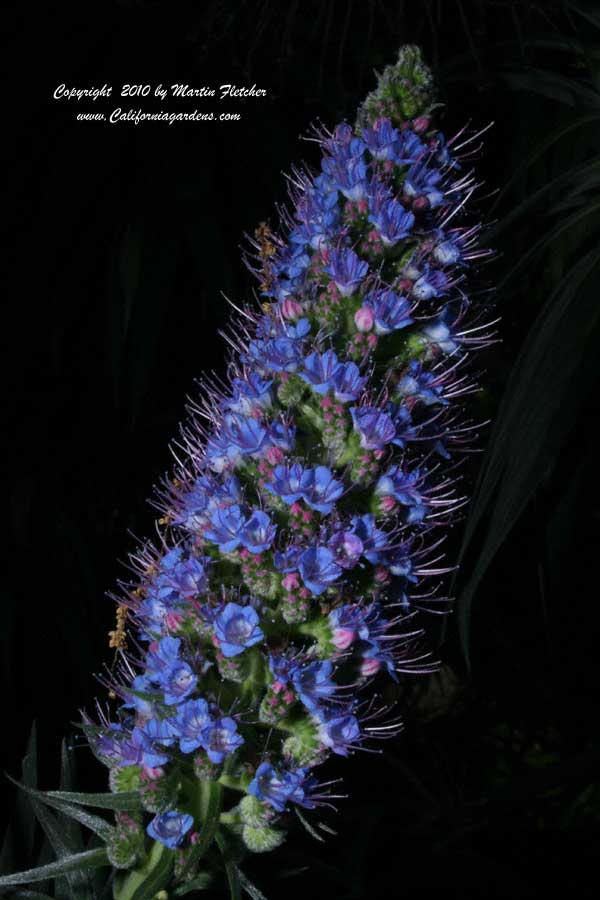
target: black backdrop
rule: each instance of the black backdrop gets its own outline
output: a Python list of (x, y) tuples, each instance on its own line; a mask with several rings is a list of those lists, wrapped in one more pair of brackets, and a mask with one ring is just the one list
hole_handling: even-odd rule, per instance
[[(495, 120), (477, 164), (487, 192), (502, 188), (535, 144), (564, 124), (563, 115), (587, 115), (596, 108), (598, 22), (585, 4), (486, 2), (318, 2), (118, 2), (15, 10), (14, 37), (7, 59), (10, 76), (5, 89), (5, 252), (12, 276), (4, 297), (6, 433), (13, 456), (8, 471), (4, 517), (9, 527), (2, 637), (5, 769), (17, 775), (33, 718), (40, 728), (40, 783), (50, 788), (56, 781), (59, 745), (80, 708), (102, 693), (92, 674), (109, 658), (106, 636), (114, 610), (102, 595), (113, 586), (132, 540), (152, 530), (151, 486), (170, 465), (168, 448), (197, 374), (222, 365), (224, 343), (216, 336), (228, 313), (221, 291), (236, 301), (248, 297), (253, 286), (238, 247), (261, 219), (275, 221), (275, 203), (285, 201), (285, 172), (296, 162), (317, 160), (316, 146), (298, 139), (318, 117), (328, 124), (348, 118), (374, 82), (372, 70), (393, 61), (400, 43), (419, 42), (439, 77), (447, 135), (469, 120), (477, 127)], [(304, 864), (294, 854), (310, 853), (309, 871), (283, 883), (274, 879), (283, 856), (256, 861), (250, 869), (270, 898), (295, 890), (344, 897), (378, 896), (417, 890), (495, 896), (535, 896), (548, 875), (559, 888), (588, 896), (599, 817), (594, 609), (598, 514), (594, 435), (596, 368), (592, 352), (598, 323), (592, 314), (579, 328), (569, 359), (581, 357), (548, 428), (511, 434), (512, 446), (539, 441), (544, 478), (526, 495), (476, 593), (470, 640), (472, 670), (467, 672), (455, 622), (442, 649), (448, 683), (411, 712), (406, 733), (383, 759), (364, 757), (337, 765), (350, 795), (334, 825), (341, 834), (323, 847), (299, 836), (288, 843), (286, 866)], [(505, 392), (512, 366), (555, 282), (591, 247), (593, 218), (522, 271), (499, 294), (504, 345), (488, 355), (485, 402), (493, 416)], [(266, 99), (151, 102), (117, 97), (124, 84), (258, 85), (268, 90)], [(241, 122), (107, 124), (75, 121), (75, 112), (118, 107), (240, 111)], [(486, 275), (500, 283), (547, 225), (543, 202), (496, 237), (500, 254)], [(494, 211), (499, 221), (555, 177), (553, 166), (571, 163), (578, 131), (558, 160), (541, 154)], [(113, 85), (111, 100), (68, 102), (51, 98), (61, 83), (77, 87)], [(103, 774), (84, 749), (78, 751), (79, 784), (101, 790)], [(525, 67), (548, 72), (546, 92), (514, 79)], [(462, 573), (475, 564), (490, 510), (480, 522)], [(574, 189), (568, 180), (545, 198), (554, 201)], [(569, 83), (583, 84), (588, 94), (565, 96)], [(598, 135), (585, 132), (589, 161)], [(578, 197), (589, 204), (593, 180)]]

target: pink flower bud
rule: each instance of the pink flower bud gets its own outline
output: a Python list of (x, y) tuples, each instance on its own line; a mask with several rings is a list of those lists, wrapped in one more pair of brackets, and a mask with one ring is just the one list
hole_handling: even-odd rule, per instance
[(183, 617), (181, 614), (171, 612), (166, 614), (164, 621), (168, 631), (176, 631), (179, 627), (182, 621)]
[(281, 692), (285, 687), (285, 684), (279, 680), (275, 680), (271, 686), (271, 688), (272, 692), (276, 694)]
[(302, 315), (303, 309), (300, 303), (295, 300), (287, 297), (281, 304), (281, 311), (284, 318), (290, 321), (296, 321)]
[(299, 577), (298, 573), (287, 573), (282, 580), (282, 585), (286, 591), (292, 591), (296, 590), (299, 586)]
[(284, 460), (284, 455), (283, 451), (280, 447), (272, 446), (268, 448), (266, 454), (266, 458), (269, 464), (274, 465), (280, 464)]
[(415, 198), (412, 205), (413, 212), (423, 212), (429, 209), (430, 205), (429, 200), (424, 196), (420, 196)]
[(396, 505), (396, 501), (393, 496), (387, 495), (389, 496), (384, 496), (379, 499), (379, 504), (381, 511), (385, 513), (389, 513), (393, 511)]
[(366, 332), (371, 330), (374, 323), (374, 317), (373, 310), (368, 306), (362, 306), (355, 314), (354, 319), (357, 329), (361, 332)]
[(414, 132), (418, 134), (422, 134), (427, 131), (430, 125), (430, 120), (427, 116), (422, 116), (414, 119), (412, 123), (412, 128)]
[(378, 583), (383, 584), (389, 581), (390, 576), (388, 570), (382, 567), (378, 567), (375, 572), (375, 581)]
[(340, 650), (346, 650), (353, 642), (357, 633), (353, 629), (343, 628), (335, 628), (333, 635), (333, 642), (335, 647)]
[(367, 658), (363, 660), (360, 669), (362, 675), (367, 677), (375, 674), (380, 670), (381, 664), (379, 660), (372, 658)]

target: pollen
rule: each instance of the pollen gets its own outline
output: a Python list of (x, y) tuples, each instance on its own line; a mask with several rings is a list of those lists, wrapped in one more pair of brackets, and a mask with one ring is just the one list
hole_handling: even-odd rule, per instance
[(126, 622), (128, 614), (127, 608), (121, 605), (117, 607), (116, 616), (116, 625), (115, 630), (110, 631), (108, 634), (109, 638), (109, 648), (119, 649), (123, 649), (126, 645), (127, 638), (126, 633)]

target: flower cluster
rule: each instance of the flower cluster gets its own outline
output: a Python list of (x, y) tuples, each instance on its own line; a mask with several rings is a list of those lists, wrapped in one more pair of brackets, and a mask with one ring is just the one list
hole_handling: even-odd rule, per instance
[(447, 140), (431, 125), (431, 86), (413, 48), (408, 48), (361, 110), (357, 126), (315, 132), (323, 153), (319, 172), (294, 171), (290, 191), (293, 209), (284, 215), (280, 235), (264, 225), (257, 230), (247, 262), (259, 278), (262, 300), (259, 310), (244, 309), (229, 340), (235, 347), (227, 382), (208, 382), (182, 430), (176, 471), (157, 490), (161, 540), (143, 545), (131, 559), (134, 575), (118, 597), (119, 608), (127, 610), (130, 649), (118, 648), (119, 664), (109, 689), (122, 701), (115, 715), (84, 724), (94, 752), (110, 769), (114, 790), (138, 790), (151, 819), (138, 822), (149, 838), (178, 853), (181, 868), (208, 826), (199, 797), (207, 784), (219, 787), (218, 827), (234, 830), (252, 851), (270, 850), (283, 841), (287, 813), (295, 804), (309, 809), (332, 798), (315, 774), (327, 757), (348, 755), (378, 737), (391, 737), (399, 730), (368, 693), (373, 680), (432, 670), (416, 620), (424, 608), (444, 609), (440, 577), (447, 571), (437, 551), (445, 527), (465, 500), (457, 492), (457, 470), (476, 428), (465, 416), (462, 399), (477, 388), (466, 367), (472, 351), (489, 343), (492, 337), (466, 292), (466, 276), (484, 251), (477, 248), (479, 226), (462, 223), (462, 213), (475, 184), (466, 166), (468, 138)]

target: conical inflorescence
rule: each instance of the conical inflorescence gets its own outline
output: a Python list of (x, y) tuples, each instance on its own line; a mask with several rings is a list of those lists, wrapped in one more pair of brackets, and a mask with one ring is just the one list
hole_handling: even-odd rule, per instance
[(465, 132), (449, 141), (433, 126), (432, 78), (415, 47), (405, 47), (360, 109), (356, 124), (313, 131), (322, 153), (319, 172), (296, 169), (289, 178), (293, 208), (283, 214), (279, 233), (264, 224), (257, 229), (246, 262), (259, 278), (261, 302), (240, 311), (227, 339), (234, 349), (225, 380), (207, 380), (181, 431), (175, 472), (158, 490), (159, 539), (142, 545), (131, 559), (135, 577), (121, 588), (117, 627), (110, 637), (119, 657), (110, 689), (121, 705), (98, 722), (85, 717), (84, 727), (94, 752), (110, 769), (110, 788), (116, 792), (137, 792), (142, 808), (120, 813), (108, 847), (111, 864), (125, 871), (115, 896), (132, 897), (139, 872), (162, 866), (158, 886), (197, 879), (213, 839), (258, 852), (274, 849), (285, 839), (289, 810), (331, 802), (337, 787), (319, 779), (321, 763), (398, 733), (398, 717), (377, 698), (373, 683), (433, 670), (417, 621), (420, 609), (444, 610), (441, 542), (464, 499), (457, 490), (457, 468), (477, 432), (463, 401), (477, 386), (469, 370), (470, 355), (491, 341), (486, 305), (469, 297), (469, 277), (475, 261), (489, 253), (478, 246), (480, 224), (468, 221), (468, 200), (476, 186), (467, 160), (473, 143)]

